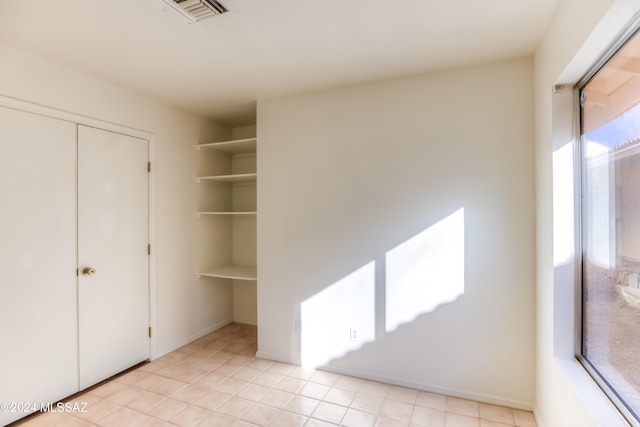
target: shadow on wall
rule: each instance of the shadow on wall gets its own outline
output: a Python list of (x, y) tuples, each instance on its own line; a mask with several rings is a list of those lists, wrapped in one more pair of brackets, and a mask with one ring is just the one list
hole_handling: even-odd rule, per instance
[[(381, 338), (404, 324), (413, 322), (420, 315), (434, 311), (442, 304), (453, 302), (464, 293), (465, 289), (465, 227), (464, 208), (461, 208), (386, 252), (378, 265), (373, 259), (300, 303), (301, 362), (304, 367), (314, 368), (327, 365), (332, 361)], [(376, 313), (384, 318), (376, 318)]]

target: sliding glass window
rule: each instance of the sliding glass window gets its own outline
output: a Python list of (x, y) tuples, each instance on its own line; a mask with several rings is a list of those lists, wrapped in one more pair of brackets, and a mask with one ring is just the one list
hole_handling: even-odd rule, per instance
[(580, 348), (578, 357), (633, 425), (639, 425), (640, 415), (640, 36), (635, 34), (580, 88), (581, 132), (581, 221), (582, 271), (581, 284), (582, 304)]

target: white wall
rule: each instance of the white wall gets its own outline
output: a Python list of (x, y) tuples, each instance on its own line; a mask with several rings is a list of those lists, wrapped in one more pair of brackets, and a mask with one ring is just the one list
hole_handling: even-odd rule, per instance
[[(329, 369), (517, 407), (532, 408), (534, 392), (534, 204), (532, 62), (525, 59), (258, 102), (258, 261), (259, 354), (290, 362), (330, 362)], [(424, 308), (425, 313), (391, 310), (396, 306)], [(351, 326), (359, 329), (360, 341), (349, 340)]]
[(232, 295), (230, 286), (196, 278), (197, 264), (197, 222), (196, 155), (195, 144), (199, 142), (224, 140), (232, 136), (229, 129), (168, 107), (123, 89), (19, 51), (0, 45), (0, 95), (10, 97), (149, 132), (155, 135), (155, 240), (153, 249), (156, 255), (155, 330), (153, 355), (161, 355), (220, 325), (231, 320)]
[[(572, 145), (575, 135), (575, 102), (571, 88), (601, 56), (638, 9), (637, 1), (617, 0), (597, 0), (586, 3), (578, 0), (561, 0), (554, 17), (534, 57), (536, 160), (537, 276), (536, 297), (537, 305), (536, 398), (535, 410), (539, 427), (582, 427), (591, 426), (614, 427), (627, 425), (574, 358), (574, 317), (575, 313), (574, 272), (575, 251), (574, 247), (573, 172)], [(551, 89), (554, 84), (566, 84), (566, 90), (554, 94)]]

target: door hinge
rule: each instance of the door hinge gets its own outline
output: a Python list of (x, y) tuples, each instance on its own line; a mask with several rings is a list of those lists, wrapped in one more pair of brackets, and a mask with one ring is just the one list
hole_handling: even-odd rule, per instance
[(148, 255), (151, 255), (151, 246), (152, 245), (148, 244)]
[(151, 338), (152, 336), (152, 328), (150, 327), (148, 327), (148, 337)]
[(148, 166), (147, 171), (150, 172), (151, 172), (151, 162), (148, 162)]

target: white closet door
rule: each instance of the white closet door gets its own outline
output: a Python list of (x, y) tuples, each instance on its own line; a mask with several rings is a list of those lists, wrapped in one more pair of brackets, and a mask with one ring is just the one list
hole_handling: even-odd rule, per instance
[[(53, 402), (78, 391), (77, 363), (76, 238), (76, 124), (0, 107), (0, 393), (0, 402), (35, 403), (39, 409), (40, 402)], [(0, 426), (27, 415), (16, 405), (15, 412), (0, 411)]]
[[(148, 329), (149, 325), (148, 234), (148, 141), (90, 127), (78, 126), (78, 200), (79, 332), (80, 388), (84, 389), (110, 376), (149, 358), (149, 346)], [(94, 269), (94, 273), (88, 271), (83, 274), (84, 269)]]

